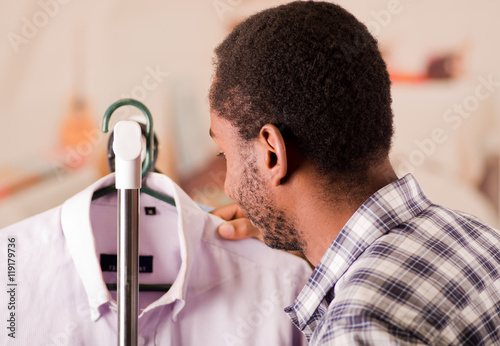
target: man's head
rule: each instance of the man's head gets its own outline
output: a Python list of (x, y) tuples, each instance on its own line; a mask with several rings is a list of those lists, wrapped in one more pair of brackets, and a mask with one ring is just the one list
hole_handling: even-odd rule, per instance
[[(278, 150), (286, 151), (293, 147), (303, 160), (309, 162), (326, 182), (343, 182), (346, 187), (362, 184), (370, 167), (387, 158), (393, 132), (389, 76), (375, 40), (364, 25), (339, 6), (323, 2), (295, 2), (263, 11), (249, 18), (235, 28), (232, 32), (215, 50), (215, 76), (209, 95), (213, 128), (214, 121), (233, 131), (232, 135), (224, 139), (226, 147), (235, 152), (227, 167), (230, 182), (226, 181), (226, 189), (243, 208), (245, 201), (237, 201), (236, 190), (249, 188), (243, 169), (248, 173), (252, 160), (259, 160), (256, 145), (258, 138), (271, 139)], [(265, 160), (274, 171), (253, 170), (262, 180), (278, 184), (287, 177), (279, 174), (272, 180), (278, 168), (287, 174), (287, 167), (274, 168), (275, 154), (259, 158)], [(231, 163), (239, 152), (238, 164)], [(216, 133), (220, 138), (228, 133)]]
[(262, 126), (268, 123), (284, 127), (295, 139), (302, 153), (315, 164), (320, 171), (326, 174), (351, 174), (367, 168), (371, 162), (387, 155), (392, 138), (392, 118), (389, 75), (375, 40), (364, 25), (342, 8), (334, 4), (321, 2), (294, 2), (289, 4), (263, 11), (249, 18), (235, 28), (232, 32), (215, 50), (215, 79), (210, 92), (210, 106), (219, 116), (228, 120), (239, 129), (242, 139), (249, 140), (256, 138)]

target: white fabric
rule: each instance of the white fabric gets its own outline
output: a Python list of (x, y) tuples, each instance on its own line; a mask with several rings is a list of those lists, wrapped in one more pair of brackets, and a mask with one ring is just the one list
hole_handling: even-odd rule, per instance
[[(164, 175), (150, 173), (144, 185), (175, 198), (176, 208), (148, 195), (141, 194), (140, 211), (140, 255), (153, 255), (153, 273), (139, 273), (139, 283), (174, 283), (168, 292), (140, 292), (139, 334), (141, 345), (305, 345), (303, 337), (284, 313), (283, 308), (292, 302), (312, 272), (306, 262), (294, 256), (272, 249), (253, 239), (241, 241), (225, 241), (216, 234), (220, 219), (201, 210), (183, 191)], [(109, 175), (73, 197), (60, 206), (1, 230), (0, 237), (4, 255), (0, 257), (0, 268), (7, 268), (7, 246), (9, 239), (15, 238), (15, 339), (7, 336), (9, 331), (4, 328), (0, 336), (0, 344), (39, 345), (115, 345), (117, 338), (117, 309), (115, 292), (108, 292), (105, 283), (116, 282), (116, 272), (101, 272), (100, 254), (116, 254), (116, 196), (112, 194), (91, 202), (93, 192), (114, 182), (114, 175)], [(9, 296), (3, 293), (0, 299), (5, 319), (9, 319), (7, 309)], [(144, 207), (156, 207), (156, 215), (145, 215)], [(1, 281), (6, 282), (8, 276), (4, 273)]]

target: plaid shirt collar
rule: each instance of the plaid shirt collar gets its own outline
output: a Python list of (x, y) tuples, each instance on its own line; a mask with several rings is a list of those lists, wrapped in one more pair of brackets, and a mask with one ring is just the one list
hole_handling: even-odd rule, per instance
[(378, 238), (397, 226), (407, 221), (420, 213), (431, 205), (413, 176), (409, 174), (404, 177), (382, 188), (364, 202), (350, 218), (333, 242), (312, 274), (307, 284), (302, 290), (293, 304), (285, 309), (292, 321), (309, 339), (327, 309), (329, 304), (333, 298), (333, 288), (338, 280), (364, 251), (369, 246)]

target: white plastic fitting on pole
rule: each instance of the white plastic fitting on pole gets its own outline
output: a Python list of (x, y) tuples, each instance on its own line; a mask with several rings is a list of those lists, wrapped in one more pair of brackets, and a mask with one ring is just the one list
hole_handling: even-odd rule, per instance
[(115, 154), (115, 173), (116, 171), (115, 184), (117, 189), (141, 189), (141, 163), (142, 141), (142, 137), (140, 125), (134, 121), (119, 121), (114, 128), (114, 133), (113, 150)]

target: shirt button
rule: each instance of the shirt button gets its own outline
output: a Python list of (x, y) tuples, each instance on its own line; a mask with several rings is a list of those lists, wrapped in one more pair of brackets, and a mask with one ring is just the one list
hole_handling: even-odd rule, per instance
[(138, 338), (138, 346), (145, 346), (146, 344), (146, 339), (144, 337), (140, 336)]

